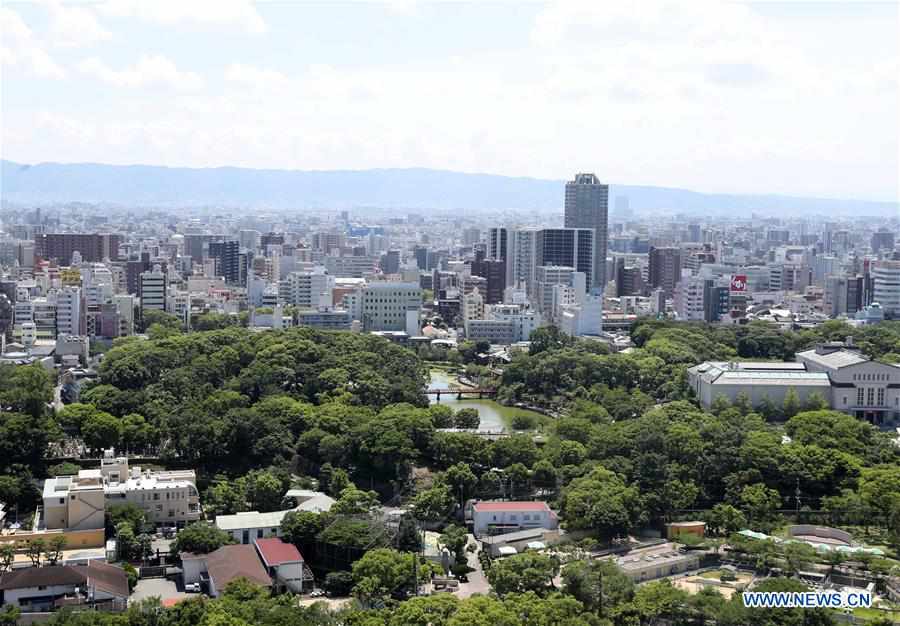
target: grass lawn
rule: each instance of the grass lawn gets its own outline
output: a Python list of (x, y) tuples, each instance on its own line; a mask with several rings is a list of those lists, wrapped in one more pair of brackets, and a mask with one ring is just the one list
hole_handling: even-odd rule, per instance
[(723, 570), (712, 570), (700, 573), (698, 577), (715, 580), (720, 580)]
[(900, 610), (883, 610), (872, 608), (858, 608), (853, 610), (853, 616), (863, 619), (870, 620), (880, 617), (888, 617), (893, 621), (900, 621)]

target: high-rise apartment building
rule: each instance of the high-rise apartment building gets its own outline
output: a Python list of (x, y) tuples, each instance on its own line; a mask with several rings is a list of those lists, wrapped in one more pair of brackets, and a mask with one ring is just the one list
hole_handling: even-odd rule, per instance
[(240, 285), (242, 277), (247, 274), (241, 272), (241, 264), (240, 243), (234, 239), (229, 241), (211, 242), (208, 245), (209, 258), (215, 259), (217, 264), (218, 274), (224, 277), (227, 284), (232, 285)]
[(512, 249), (507, 260), (507, 286), (515, 286), (523, 283), (528, 294), (532, 293), (537, 256), (537, 243), (539, 230), (534, 228), (529, 228), (512, 231)]
[(165, 311), (166, 307), (166, 274), (163, 273), (159, 265), (155, 265), (152, 270), (144, 272), (140, 275), (139, 292), (142, 309), (151, 309)]
[(293, 305), (300, 308), (316, 309), (323, 305), (332, 303), (335, 278), (327, 273), (323, 267), (317, 267), (312, 270), (292, 272), (282, 279), (279, 284), (279, 298), (283, 303)]
[(651, 247), (649, 253), (649, 283), (651, 288), (661, 288), (667, 297), (671, 296), (674, 292), (675, 286), (681, 278), (681, 250), (676, 247)]
[(101, 262), (106, 259), (119, 260), (119, 246), (121, 242), (121, 236), (117, 234), (77, 233), (48, 233), (35, 235), (35, 256), (48, 260), (55, 259), (62, 265), (67, 265), (71, 264), (74, 252), (79, 252), (82, 262)]
[(707, 279), (695, 276), (688, 276), (679, 281), (676, 285), (674, 292), (674, 309), (680, 321), (701, 321), (705, 319), (705, 305), (704, 298)]
[(82, 335), (86, 333), (85, 306), (81, 287), (68, 286), (63, 288), (56, 293), (56, 305), (57, 335)]
[(483, 271), (483, 275), (487, 282), (485, 297), (486, 304), (498, 304), (503, 302), (503, 296), (506, 286), (506, 265), (505, 261), (498, 259), (485, 259), (481, 264)]
[(565, 228), (587, 228), (593, 231), (594, 256), (592, 269), (589, 275), (589, 285), (593, 288), (603, 289), (606, 283), (605, 266), (608, 236), (608, 185), (602, 184), (594, 174), (578, 173), (574, 179), (566, 184), (565, 193)]

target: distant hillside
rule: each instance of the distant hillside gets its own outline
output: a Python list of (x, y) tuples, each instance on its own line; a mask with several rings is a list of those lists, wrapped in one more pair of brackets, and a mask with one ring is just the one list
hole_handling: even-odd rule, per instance
[[(515, 209), (559, 211), (562, 206), (564, 181), (558, 181), (424, 169), (383, 169), (352, 171), (263, 170), (227, 167), (202, 169), (92, 164), (46, 164), (30, 165), (1, 161), (0, 196), (5, 202), (28, 205), (58, 202), (99, 202), (138, 206), (208, 206), (278, 208), (323, 208), (346, 209), (364, 207), (419, 209), (462, 209), (476, 211)], [(873, 215), (895, 216), (900, 210), (896, 203), (803, 198), (785, 196), (705, 194), (681, 189), (612, 184), (610, 204), (614, 205), (614, 196), (627, 196), (633, 210), (667, 209), (676, 212), (713, 213), (741, 211)]]

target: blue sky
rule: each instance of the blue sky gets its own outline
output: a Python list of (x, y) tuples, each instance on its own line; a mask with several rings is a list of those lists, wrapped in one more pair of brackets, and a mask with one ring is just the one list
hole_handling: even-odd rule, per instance
[(700, 0), (678, 2), (432, 3), (403, 0), (386, 3), (244, 2), (240, 0), (119, 0), (83, 3), (5, 1), (0, 8), (0, 58), (2, 62), (2, 157), (11, 160), (314, 169), (426, 167), (561, 179), (585, 169), (610, 182), (686, 187), (702, 191), (772, 193), (884, 199), (898, 199), (900, 20), (897, 3), (725, 3)]

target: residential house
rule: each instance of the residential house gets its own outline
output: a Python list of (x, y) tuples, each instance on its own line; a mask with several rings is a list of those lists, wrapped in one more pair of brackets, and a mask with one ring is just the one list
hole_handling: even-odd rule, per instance
[(473, 533), (477, 536), (499, 534), (532, 528), (541, 528), (552, 530), (558, 528), (558, 518), (555, 512), (550, 509), (546, 502), (532, 501), (504, 502), (490, 501), (482, 501), (473, 503), (472, 510)]
[(199, 554), (181, 553), (184, 583), (188, 584), (195, 583), (206, 583), (210, 597), (218, 597), (230, 582), (239, 578), (245, 578), (250, 582), (265, 587), (272, 587), (272, 581), (254, 545), (225, 545), (210, 554)]
[(123, 569), (100, 561), (93, 560), (84, 565), (71, 566), (61, 565), (15, 569), (0, 575), (0, 605), (9, 604), (18, 607), (24, 612), (47, 611), (66, 605), (92, 604), (105, 605), (115, 608), (124, 608), (129, 596), (127, 575)]
[(289, 591), (293, 593), (302, 593), (304, 580), (313, 581), (311, 572), (307, 575), (308, 569), (300, 552), (295, 546), (278, 538), (263, 538), (254, 541), (254, 545), (277, 591)]

